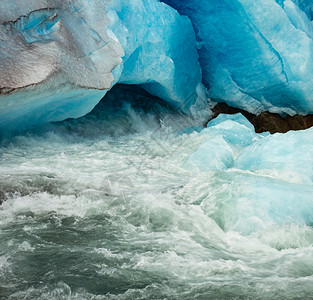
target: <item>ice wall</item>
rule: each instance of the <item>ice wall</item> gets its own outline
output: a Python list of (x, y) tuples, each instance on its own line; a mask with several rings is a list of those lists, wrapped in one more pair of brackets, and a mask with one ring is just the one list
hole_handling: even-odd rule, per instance
[(197, 96), (195, 92), (196, 88), (202, 81), (202, 76), (198, 59), (195, 34), (189, 18), (180, 16), (178, 12), (163, 3), (153, 0), (137, 1), (122, 0), (118, 1), (112, 1), (109, 6), (109, 15), (111, 22), (108, 26), (116, 36), (125, 50), (125, 55), (123, 58), (123, 63), (116, 69), (114, 73), (119, 83), (130, 84), (139, 84), (152, 94), (164, 99), (181, 108), (187, 108), (194, 104)]
[(199, 65), (194, 32), (190, 20), (181, 16), (172, 8), (155, 0), (140, 1), (120, 0), (105, 1), (101, 0), (90, 1), (82, 0), (69, 1), (53, 0), (24, 1), (18, 0), (3, 0), (0, 4), (0, 126), (2, 132), (9, 130), (41, 123), (79, 117), (89, 112), (115, 83), (140, 84), (151, 94), (159, 96), (185, 112), (197, 101), (197, 94), (201, 89), (201, 70)]
[(244, 109), (254, 113), (266, 110), (273, 112), (294, 114), (295, 113), (305, 114), (313, 112), (313, 52), (312, 1), (304, 0), (276, 0), (251, 1), (247, 0), (220, 0), (204, 1), (188, 0), (184, 1), (174, 0), (166, 0), (166, 2), (191, 18), (198, 37), (200, 60), (203, 70), (205, 85), (210, 88), (210, 96), (219, 101), (225, 101), (230, 105)]

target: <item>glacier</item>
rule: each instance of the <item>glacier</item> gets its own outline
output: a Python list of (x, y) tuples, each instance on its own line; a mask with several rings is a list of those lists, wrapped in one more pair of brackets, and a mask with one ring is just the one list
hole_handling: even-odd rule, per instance
[(1, 2), (0, 25), (1, 50), (0, 55), (0, 127), (4, 132), (49, 122), (80, 117), (91, 111), (104, 95), (116, 84), (139, 85), (151, 94), (161, 98), (180, 111), (193, 114), (205, 111), (207, 95), (214, 101), (223, 102), (255, 114), (268, 111), (283, 115), (308, 114), (313, 113), (313, 59), (313, 38), (312, 3), (306, 0), (267, 0), (255, 3), (245, 0), (200, 1), (154, 0), (126, 0), (96, 1), (78, 0), (74, 1), (42, 0), (34, 1), (6, 0)]
[[(301, 299), (312, 299), (313, 290), (313, 128), (300, 131), (291, 131), (313, 125), (313, 115), (301, 116), (312, 112), (312, 74), (313, 0), (163, 0), (0, 0), (0, 299)], [(277, 129), (288, 133), (272, 133)]]
[(0, 35), (1, 42), (0, 63), (0, 126), (2, 132), (24, 128), (48, 122), (80, 117), (91, 111), (112, 86), (119, 83), (140, 85), (151, 94), (161, 97), (179, 110), (188, 113), (193, 105), (206, 102), (196, 44), (195, 34), (189, 19), (181, 16), (172, 8), (155, 0), (141, 1), (117, 0), (108, 2), (99, 0), (91, 2), (86, 0), (68, 1), (48, 0), (33, 1), (5, 0), (1, 2), (0, 18), (1, 22)]
[(180, 13), (189, 16), (193, 23), (197, 36), (200, 60), (203, 71), (203, 81), (209, 89), (209, 96), (219, 102), (225, 102), (232, 106), (243, 109), (256, 114), (263, 111), (267, 111), (283, 114), (307, 114), (313, 112), (313, 62), (312, 58), (313, 50), (313, 44), (312, 1), (300, 0), (268, 0), (260, 1), (238, 0), (220, 0), (204, 1), (188, 0), (184, 1), (174, 0), (166, 0), (165, 2), (177, 9)]
[[(112, 91), (112, 99), (132, 97), (141, 101), (154, 101), (152, 96), (130, 94), (125, 85), (135, 85), (166, 101), (172, 109), (188, 114), (208, 112), (205, 86), (211, 98), (256, 113), (266, 110), (283, 114), (306, 114), (312, 112), (313, 62), (311, 58), (313, 33), (312, 21), (313, 7), (309, 1), (278, 1), (266, 0), (256, 4), (246, 1), (211, 1), (206, 3), (190, 1), (180, 2), (173, 0), (165, 1), (170, 5), (154, 0), (141, 1), (119, 0), (90, 2), (85, 0), (65, 1), (3, 1), (1, 5), (0, 100), (0, 135), (37, 125), (69, 118), (78, 118), (89, 113), (114, 85), (121, 84), (121, 88)], [(236, 188), (229, 198), (219, 198), (219, 193), (212, 196), (218, 204), (207, 214), (218, 215), (220, 208), (231, 207), (223, 211), (226, 224), (221, 225), (224, 229), (237, 231), (247, 234), (260, 228), (266, 223), (281, 224), (285, 222), (310, 225), (313, 221), (307, 212), (312, 210), (310, 197), (313, 180), (313, 150), (311, 144), (313, 129), (283, 134), (256, 133), (252, 124), (241, 113), (232, 115), (221, 114), (202, 128), (195, 119), (192, 127), (181, 130), (177, 135), (197, 135), (202, 142), (184, 160), (182, 167), (186, 172), (199, 173), (222, 172)], [(233, 213), (234, 198), (238, 207), (241, 214)], [(271, 196), (273, 188), (277, 194)]]

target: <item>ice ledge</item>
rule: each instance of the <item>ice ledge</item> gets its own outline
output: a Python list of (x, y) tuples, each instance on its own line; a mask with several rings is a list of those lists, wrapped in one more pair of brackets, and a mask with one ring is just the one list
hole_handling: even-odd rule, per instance
[(190, 20), (181, 16), (172, 8), (156, 0), (139, 1), (119, 0), (106, 1), (98, 0), (93, 1), (81, 0), (70, 1), (44, 0), (35, 1), (3, 0), (0, 5), (0, 37), (1, 41), (0, 62), (0, 131), (22, 126), (26, 128), (31, 125), (81, 116), (89, 112), (111, 87), (116, 83), (136, 84), (140, 85), (153, 95), (159, 96), (185, 112), (190, 112), (190, 107), (201, 102), (206, 103), (206, 97), (198, 97), (205, 94), (201, 86), (202, 76), (197, 53), (195, 36)]

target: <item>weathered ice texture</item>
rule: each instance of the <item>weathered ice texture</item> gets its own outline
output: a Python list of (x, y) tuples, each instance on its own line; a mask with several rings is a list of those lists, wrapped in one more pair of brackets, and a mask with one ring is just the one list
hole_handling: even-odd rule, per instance
[(142, 1), (118, 0), (111, 1), (97, 0), (93, 1), (81, 0), (72, 1), (46, 0), (31, 1), (13, 0), (3, 0), (0, 4), (0, 126), (1, 132), (22, 127), (28, 127), (35, 124), (62, 120), (69, 117), (76, 118), (89, 112), (116, 82), (135, 84), (142, 84), (144, 88), (152, 94), (161, 97), (186, 112), (197, 101), (197, 93), (202, 92), (201, 79), (201, 70), (199, 65), (194, 32), (190, 20), (186, 17), (182, 17), (172, 8), (155, 0)]

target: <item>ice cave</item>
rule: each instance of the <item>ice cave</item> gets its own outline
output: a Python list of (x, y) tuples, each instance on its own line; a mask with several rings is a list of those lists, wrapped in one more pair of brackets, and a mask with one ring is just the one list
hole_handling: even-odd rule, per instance
[(0, 0), (0, 299), (115, 299), (311, 299), (313, 292), (313, 0), (305, 0), (51, 0)]

